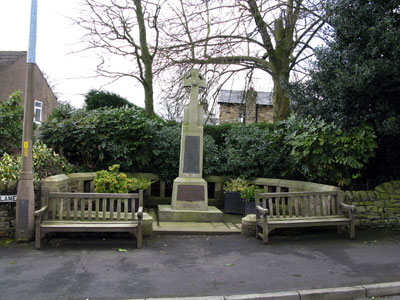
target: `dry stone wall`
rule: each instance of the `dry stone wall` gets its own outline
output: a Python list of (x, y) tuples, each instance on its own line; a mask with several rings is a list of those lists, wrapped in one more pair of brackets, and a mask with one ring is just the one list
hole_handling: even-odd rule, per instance
[(0, 203), (0, 239), (3, 238), (14, 238), (15, 236), (15, 226), (16, 204), (14, 203)]
[(378, 186), (372, 191), (347, 191), (345, 194), (345, 199), (346, 203), (356, 205), (356, 212), (355, 216), (356, 220), (356, 226), (363, 227), (377, 227), (400, 228), (400, 181), (391, 181)]

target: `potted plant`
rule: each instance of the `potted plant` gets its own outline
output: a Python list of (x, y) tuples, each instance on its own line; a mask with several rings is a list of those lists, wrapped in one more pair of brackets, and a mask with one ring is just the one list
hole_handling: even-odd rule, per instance
[(241, 198), (241, 193), (244, 188), (250, 184), (244, 179), (240, 177), (234, 179), (232, 178), (224, 184), (223, 188), (225, 192), (224, 203), (224, 212), (226, 213), (239, 214), (244, 215), (245, 211), (245, 201)]
[(241, 198), (245, 200), (245, 211), (244, 215), (252, 214), (256, 214), (255, 199), (255, 194), (256, 192), (261, 193), (264, 191), (260, 188), (254, 185), (249, 184), (245, 187), (242, 190), (241, 194)]

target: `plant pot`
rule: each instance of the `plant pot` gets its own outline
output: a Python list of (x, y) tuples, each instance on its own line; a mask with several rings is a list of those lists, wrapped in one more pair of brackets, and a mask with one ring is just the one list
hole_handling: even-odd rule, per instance
[(256, 214), (256, 210), (255, 201), (251, 202), (245, 202), (245, 215), (254, 214)]
[(244, 215), (245, 213), (245, 201), (241, 198), (241, 194), (238, 192), (227, 192), (225, 193), (224, 202), (224, 212), (227, 213)]

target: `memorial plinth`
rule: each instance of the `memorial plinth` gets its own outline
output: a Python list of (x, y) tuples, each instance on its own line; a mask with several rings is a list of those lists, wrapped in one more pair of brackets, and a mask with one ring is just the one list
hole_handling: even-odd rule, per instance
[(184, 86), (191, 87), (190, 98), (189, 104), (184, 106), (184, 117), (182, 127), (180, 156), (179, 173), (179, 177), (174, 180), (171, 205), (158, 205), (160, 221), (181, 221), (204, 222), (214, 222), (222, 220), (222, 212), (214, 207), (208, 207), (208, 199), (207, 182), (202, 178), (203, 162), (203, 106), (198, 103), (198, 91), (199, 87), (206, 87), (205, 81), (197, 69), (192, 69), (189, 75), (184, 77)]

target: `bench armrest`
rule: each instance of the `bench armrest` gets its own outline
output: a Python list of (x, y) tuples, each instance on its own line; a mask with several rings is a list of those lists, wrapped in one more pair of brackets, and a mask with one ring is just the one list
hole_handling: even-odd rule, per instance
[(48, 206), (45, 206), (40, 209), (34, 212), (34, 214), (35, 218), (39, 218), (42, 217), (43, 214), (46, 213), (46, 212), (48, 208)]
[(356, 207), (355, 205), (350, 205), (343, 203), (339, 203), (339, 204), (344, 211), (351, 212), (353, 213), (355, 211)]
[(142, 220), (143, 218), (143, 207), (140, 206), (138, 209), (137, 214), (138, 220)]
[(257, 211), (260, 212), (262, 216), (264, 216), (268, 214), (269, 210), (265, 208), (260, 207), (262, 206), (257, 205), (256, 208)]

